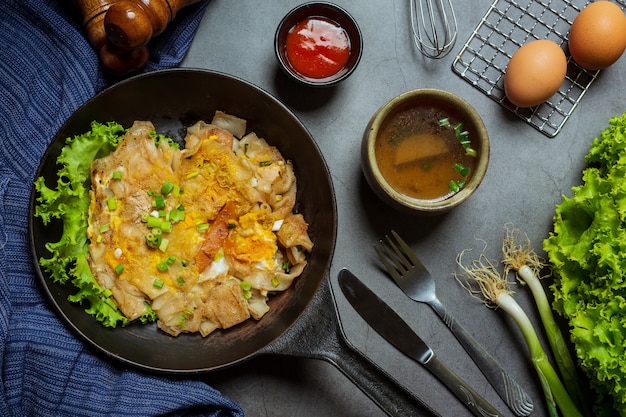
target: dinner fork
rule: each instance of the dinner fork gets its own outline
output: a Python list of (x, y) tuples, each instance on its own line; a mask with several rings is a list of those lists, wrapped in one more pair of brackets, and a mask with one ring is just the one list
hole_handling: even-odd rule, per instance
[(384, 240), (380, 239), (380, 245), (374, 245), (377, 254), (396, 284), (404, 291), (407, 296), (416, 301), (428, 304), (438, 315), (452, 332), (500, 396), (517, 416), (528, 416), (533, 410), (533, 401), (523, 389), (472, 336), (454, 318), (437, 297), (434, 278), (407, 244), (393, 229), (391, 233), (392, 237), (386, 235)]

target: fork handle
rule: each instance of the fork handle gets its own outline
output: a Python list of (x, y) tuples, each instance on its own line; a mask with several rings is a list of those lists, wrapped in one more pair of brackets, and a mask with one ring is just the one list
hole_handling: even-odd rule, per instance
[(472, 336), (467, 330), (460, 325), (436, 297), (428, 303), (451, 331), (499, 395), (506, 403), (516, 416), (523, 417), (530, 415), (534, 408), (532, 399), (525, 391), (501, 366)]

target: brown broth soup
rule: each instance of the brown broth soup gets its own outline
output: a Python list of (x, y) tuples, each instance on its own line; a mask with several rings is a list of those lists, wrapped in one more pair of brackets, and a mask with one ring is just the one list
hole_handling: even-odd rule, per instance
[[(418, 106), (408, 105), (400, 107), (390, 114), (380, 128), (375, 147), (376, 160), (380, 171), (391, 187), (403, 194), (413, 198), (427, 200), (443, 200), (456, 192), (450, 182), (462, 185), (472, 174), (477, 158), (469, 153), (460, 141), (454, 126), (463, 122), (455, 111), (438, 103), (427, 102)], [(470, 170), (463, 175), (459, 172), (457, 163)], [(470, 129), (469, 134), (470, 142), (473, 134)]]

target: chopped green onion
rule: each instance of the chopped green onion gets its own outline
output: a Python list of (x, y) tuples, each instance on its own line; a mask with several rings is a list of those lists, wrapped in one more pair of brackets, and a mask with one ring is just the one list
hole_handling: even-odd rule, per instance
[(115, 180), (121, 180), (122, 178), (122, 173), (119, 171), (114, 171), (112, 175), (112, 179)]
[(112, 197), (107, 199), (107, 207), (109, 211), (114, 211), (117, 207), (117, 203), (114, 197)]
[(141, 221), (143, 222), (147, 222), (150, 217), (151, 217), (149, 213), (142, 213), (141, 217)]
[(228, 228), (231, 229), (232, 229), (236, 228), (236, 224), (234, 223), (229, 222), (228, 224)]
[(190, 179), (199, 175), (199, 171), (193, 171), (191, 172), (186, 175), (186, 179)]
[(281, 267), (281, 269), (287, 273), (289, 273), (291, 265), (289, 261), (284, 261)]
[(153, 248), (157, 248), (161, 246), (162, 240), (160, 235), (156, 235), (152, 233), (151, 233), (147, 235), (146, 234), (145, 240), (148, 247)]
[(262, 161), (258, 164), (262, 167), (266, 167), (271, 165), (272, 163), (272, 161)]
[(147, 219), (147, 226), (151, 228), (160, 228), (163, 222), (164, 221), (160, 218), (151, 216)]
[(477, 155), (477, 151), (474, 149), (470, 147), (468, 147), (464, 150), (466, 150), (466, 155), (473, 157), (476, 157)]
[(252, 294), (250, 291), (245, 291), (244, 289), (243, 294), (243, 298), (247, 300), (251, 298)]
[(177, 258), (176, 257), (172, 255), (173, 256), (169, 256), (165, 261), (166, 264), (171, 265), (175, 262)]
[(169, 240), (165, 238), (162, 238), (160, 243), (158, 247), (160, 251), (165, 252), (166, 248), (167, 249), (169, 242)]
[(124, 270), (124, 265), (121, 263), (115, 267), (115, 271), (116, 275), (120, 275)]
[(169, 265), (165, 262), (161, 262), (157, 264), (157, 268), (162, 272), (165, 272), (169, 270)]
[(158, 209), (162, 209), (166, 207), (165, 198), (161, 195), (156, 195), (152, 206)]
[(157, 192), (152, 190), (148, 190), (150, 191), (147, 191), (147, 195), (149, 196), (153, 196), (157, 195)]
[(170, 180), (166, 180), (161, 187), (161, 191), (162, 195), (167, 195), (171, 193), (174, 188), (174, 182), (173, 184)]
[(465, 177), (469, 174), (470, 170), (469, 168), (462, 164), (458, 163), (454, 165), (454, 170), (456, 171), (464, 177)]
[(100, 233), (104, 233), (108, 231), (109, 229), (109, 224), (105, 224), (101, 225), (99, 229)]
[(156, 288), (160, 289), (164, 286), (164, 282), (160, 279), (156, 278), (153, 282), (153, 286)]
[(449, 189), (453, 192), (455, 193), (459, 191), (460, 189), (460, 187), (458, 181), (452, 180), (451, 180), (448, 185)]
[(201, 223), (197, 225), (196, 224), (196, 229), (201, 232), (206, 230), (209, 229), (209, 224), (207, 223)]
[(181, 276), (179, 276), (176, 281), (179, 286), (183, 286), (185, 283), (185, 281), (183, 277)]
[(171, 232), (173, 228), (172, 227), (172, 223), (168, 221), (163, 221), (160, 227), (163, 232)]
[(272, 277), (271, 283), (274, 287), (278, 287), (280, 284), (280, 282), (278, 278), (274, 277), (273, 279)]
[(251, 284), (247, 281), (242, 281), (240, 284), (241, 289), (245, 291), (250, 291), (252, 287), (251, 288)]
[(450, 126), (450, 122), (448, 118), (447, 117), (443, 117), (438, 120), (440, 126)]

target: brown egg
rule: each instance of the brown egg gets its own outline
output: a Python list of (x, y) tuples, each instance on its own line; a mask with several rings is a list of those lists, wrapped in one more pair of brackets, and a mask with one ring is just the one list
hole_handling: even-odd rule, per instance
[(597, 1), (585, 7), (575, 18), (570, 29), (568, 43), (570, 52), (575, 62), (582, 67), (591, 70), (598, 70), (607, 68), (619, 59), (626, 47), (626, 17), (620, 7), (609, 1)]
[(512, 56), (506, 69), (504, 81), (505, 93), (510, 102), (519, 107), (531, 107), (541, 104), (557, 92), (565, 78), (567, 67), (567, 59), (564, 52), (560, 46), (551, 40), (534, 40), (520, 47)]

